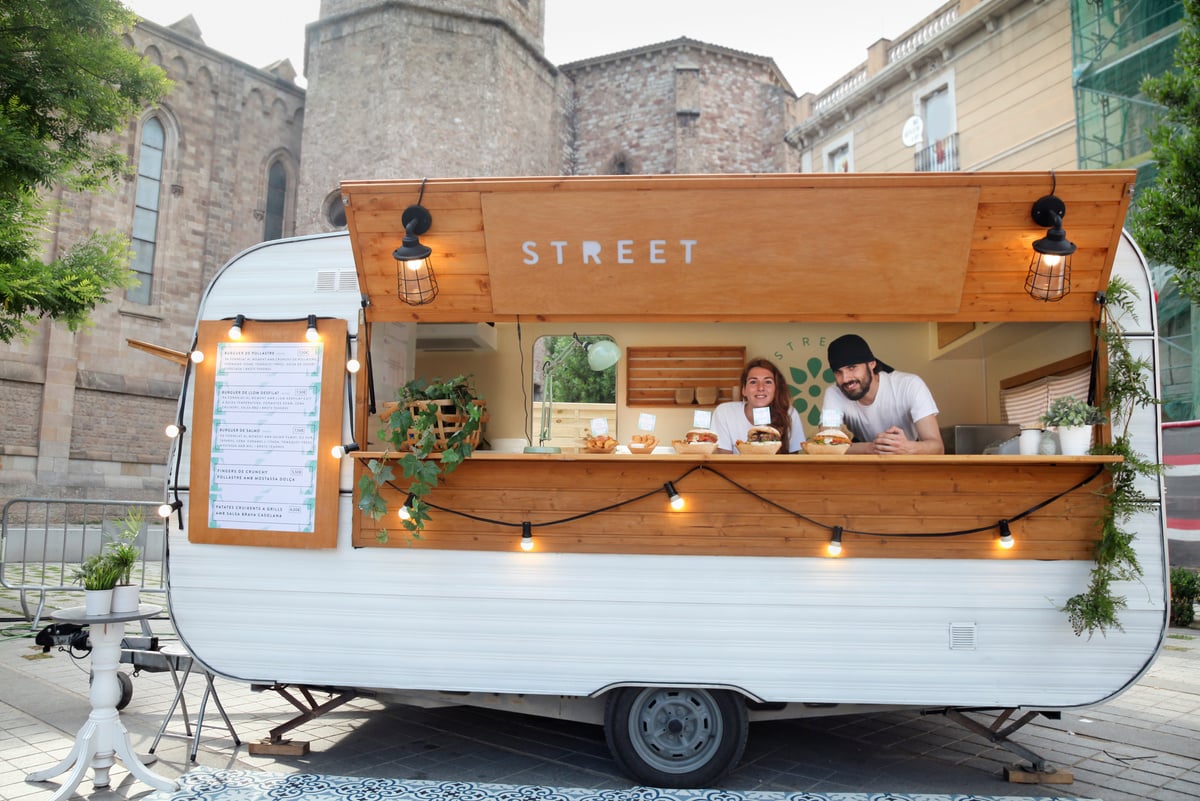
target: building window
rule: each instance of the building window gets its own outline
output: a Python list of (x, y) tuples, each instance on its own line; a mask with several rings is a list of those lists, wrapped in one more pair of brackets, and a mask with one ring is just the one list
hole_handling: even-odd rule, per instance
[(280, 161), (276, 160), (271, 165), (268, 171), (266, 206), (263, 239), (267, 241), (282, 238), (283, 234), (287, 189), (287, 173), (285, 167)]
[(852, 148), (852, 139), (847, 136), (830, 144), (825, 150), (825, 171), (832, 173), (849, 173), (854, 171)]
[(134, 211), (131, 241), (131, 267), (140, 283), (126, 291), (126, 300), (142, 304), (150, 304), (160, 205), (165, 142), (164, 128), (156, 118), (151, 117), (144, 122), (138, 158)]
[(921, 87), (914, 93), (914, 113), (920, 117), (923, 123), (923, 145), (915, 152), (915, 171), (955, 171), (960, 169), (958, 154), (958, 141), (953, 78), (945, 75), (932, 82)]

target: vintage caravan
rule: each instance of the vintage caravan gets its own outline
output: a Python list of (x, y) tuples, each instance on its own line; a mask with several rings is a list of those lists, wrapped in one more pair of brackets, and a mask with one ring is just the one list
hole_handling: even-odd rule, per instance
[[(1113, 409), (1090, 455), (1020, 454), (1007, 442), (936, 456), (687, 454), (667, 447), (712, 406), (678, 400), (675, 390), (710, 386), (714, 403), (733, 398), (743, 359), (759, 356), (778, 361), (810, 434), (828, 381), (824, 348), (838, 334), (859, 332), (888, 363), (926, 378), (946, 429), (1004, 422), (1001, 394), (1080, 363), (1101, 398), (1118, 355), (1154, 395), (1157, 357), (1153, 295), (1145, 262), (1122, 229), (1134, 174), (1111, 171), (1059, 173), (655, 176), (349, 181), (342, 186), (349, 231), (266, 243), (239, 254), (216, 275), (201, 304), (168, 482), (170, 611), (181, 637), (198, 658), (228, 678), (278, 687), (317, 687), (431, 703), (482, 704), (602, 724), (617, 763), (641, 782), (673, 786), (710, 785), (739, 760), (752, 720), (897, 708), (946, 710), (1022, 752), (1006, 735), (1031, 716), (1110, 700), (1137, 680), (1153, 661), (1166, 631), (1168, 596), (1161, 481), (1150, 469), (1113, 483), (1127, 457), (1106, 447), (1120, 439), (1149, 464), (1160, 462), (1158, 411), (1152, 403)], [(411, 499), (401, 469), (380, 485), (376, 514), (361, 512), (364, 477), (400, 456), (380, 441), (381, 407), (407, 379), (471, 374), (488, 413), (481, 446), (426, 496), (433, 512), (415, 539), (397, 517)], [(581, 431), (553, 453), (525, 452), (539, 443), (538, 337), (609, 336), (620, 355), (609, 433), (623, 445), (647, 431), (662, 442), (652, 453), (586, 453)], [(1027, 286), (1034, 242), (1059, 228), (1077, 248), (1057, 287)], [(400, 248), (429, 248), (436, 287), (406, 288)], [(1052, 222), (1030, 213), (1038, 202), (1058, 208)], [(1117, 304), (1107, 294), (1114, 280), (1131, 291)], [(1129, 561), (1112, 566), (1112, 536)], [(686, 499), (682, 511), (668, 504), (668, 487)]]

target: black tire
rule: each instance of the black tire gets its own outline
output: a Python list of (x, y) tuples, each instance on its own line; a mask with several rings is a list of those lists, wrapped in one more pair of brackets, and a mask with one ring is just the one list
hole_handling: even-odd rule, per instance
[(126, 673), (118, 671), (116, 675), (121, 688), (121, 695), (116, 705), (116, 710), (122, 710), (129, 704), (132, 699), (133, 693), (133, 682), (131, 677)]
[[(116, 673), (121, 693), (115, 708), (119, 711), (123, 709), (129, 704), (132, 699), (133, 693), (133, 684), (132, 679), (128, 674), (118, 671)], [(95, 675), (89, 672), (89, 688)]]
[(742, 758), (748, 735), (748, 714), (742, 698), (731, 691), (688, 688), (651, 688), (629, 687), (611, 692), (606, 706), (605, 727), (606, 741), (615, 761), (628, 776), (646, 785), (671, 788), (692, 788), (709, 787), (735, 767)]

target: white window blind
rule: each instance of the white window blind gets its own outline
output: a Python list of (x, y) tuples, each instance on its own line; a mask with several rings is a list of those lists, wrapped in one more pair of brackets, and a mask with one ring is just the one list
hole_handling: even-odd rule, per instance
[(1072, 396), (1087, 401), (1090, 378), (1090, 366), (1084, 366), (1065, 374), (1043, 377), (1019, 386), (1001, 390), (1000, 396), (1001, 404), (1002, 422), (1035, 427), (1040, 425), (1039, 420), (1054, 399), (1064, 396)]

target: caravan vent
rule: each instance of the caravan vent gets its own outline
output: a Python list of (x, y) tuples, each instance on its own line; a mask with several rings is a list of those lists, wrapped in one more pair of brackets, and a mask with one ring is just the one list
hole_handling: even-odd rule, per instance
[(336, 292), (358, 292), (358, 285), (356, 271), (351, 270), (318, 270), (316, 274), (316, 284), (315, 291), (319, 293)]
[(951, 650), (976, 650), (976, 624), (972, 622), (970, 623), (951, 623), (949, 627), (949, 646)]

